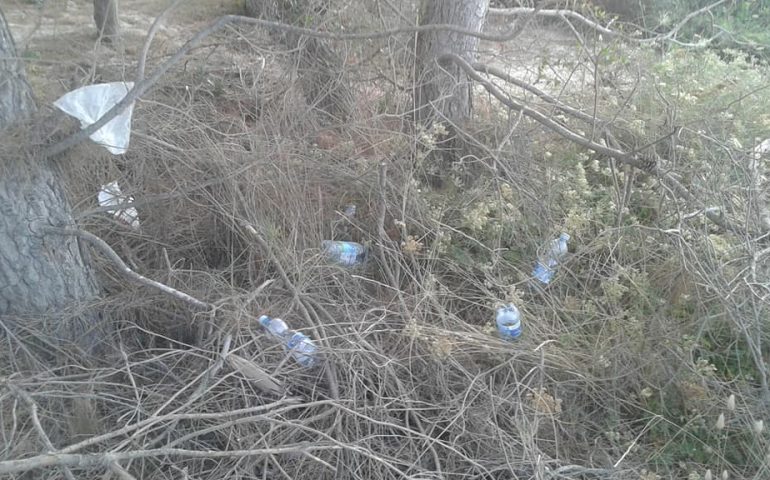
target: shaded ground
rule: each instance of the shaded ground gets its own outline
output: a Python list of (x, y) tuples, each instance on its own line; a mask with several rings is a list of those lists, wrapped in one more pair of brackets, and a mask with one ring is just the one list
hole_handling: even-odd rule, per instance
[[(16, 1), (3, 5), (2, 9), (9, 23), (19, 51), (25, 60), (30, 81), (41, 105), (48, 104), (64, 92), (81, 85), (103, 81), (114, 81), (118, 78), (100, 79), (101, 69), (113, 69), (135, 64), (145, 36), (154, 19), (166, 7), (166, 2), (143, 0), (120, 3), (120, 15), (121, 43), (115, 46), (98, 44), (92, 13), (92, 1), (48, 0), (37, 6), (32, 3)], [(233, 13), (236, 2), (228, 1), (209, 2), (204, 0), (195, 0), (183, 3), (168, 22), (159, 29), (153, 44), (151, 56), (161, 56), (171, 52), (186, 40), (186, 33), (194, 32), (201, 26), (222, 13)]]
[[(30, 79), (41, 104), (47, 104), (72, 87), (99, 81), (100, 68), (120, 67), (135, 64), (146, 33), (155, 18), (164, 8), (167, 3), (150, 0), (127, 1), (120, 5), (121, 43), (115, 46), (98, 44), (92, 16), (91, 1), (47, 0), (39, 7), (32, 3), (14, 1), (2, 7), (11, 28), (19, 50), (25, 59)], [(520, 79), (552, 93), (563, 93), (567, 90), (578, 91), (591, 87), (593, 80), (583, 69), (576, 75), (575, 64), (582, 53), (575, 36), (560, 25), (533, 22), (513, 42), (482, 42), (482, 61), (503, 69)], [(152, 47), (151, 56), (159, 57), (172, 52), (195, 32), (218, 15), (237, 12), (240, 4), (233, 0), (208, 1), (204, 0), (192, 0), (182, 4), (159, 30)], [(486, 29), (493, 32), (504, 32), (509, 28), (510, 20), (491, 18)]]
[[(491, 293), (477, 299), (470, 309), (462, 292), (432, 285), (433, 274), (424, 276), (425, 290), (417, 288), (410, 319), (400, 311), (390, 285), (377, 291), (377, 275), (347, 276), (317, 261), (317, 241), (344, 196), (353, 194), (361, 207), (359, 229), (375, 223), (371, 215), (378, 163), (341, 151), (336, 155), (301, 144), (296, 138), (273, 136), (270, 143), (246, 131), (274, 128), (280, 115), (246, 119), (232, 128), (224, 122), (241, 119), (239, 109), (258, 95), (232, 98), (213, 84), (188, 103), (184, 86), (196, 64), (192, 61), (184, 72), (157, 89), (170, 100), (153, 111), (152, 122), (136, 114), (135, 132), (153, 136), (164, 148), (156, 149), (148, 137), (136, 142), (127, 158), (109, 158), (131, 180), (136, 189), (163, 200), (140, 210), (145, 231), (133, 250), (124, 230), (109, 239), (129, 262), (144, 266), (148, 275), (217, 300), (228, 298), (221, 332), (235, 331), (237, 352), (286, 380), (298, 393), (325, 399), (328, 391), (343, 398), (346, 410), (301, 413), (302, 429), (283, 423), (244, 422), (227, 431), (204, 435), (210, 425), (171, 424), (169, 437), (182, 438), (190, 431), (188, 444), (205, 451), (253, 447), (259, 441), (271, 446), (310, 438), (306, 422), (327, 419), (330, 424), (317, 426), (321, 440), (331, 433), (357, 453), (364, 446), (409, 474), (409, 469), (471, 473), (462, 464), (466, 461), (491, 475), (520, 462), (522, 479), (534, 475), (530, 465), (541, 465), (541, 447), (554, 459), (586, 460), (579, 456), (592, 442), (598, 452), (591, 465), (612, 465), (601, 436), (604, 421), (593, 413), (596, 395), (575, 373), (593, 362), (584, 354), (559, 355), (538, 353), (537, 318), (552, 319), (540, 309), (530, 314), (530, 333), (514, 348), (476, 327), (490, 322)], [(90, 2), (48, 2), (42, 10), (26, 3), (4, 7), (17, 37), (42, 106), (65, 91), (84, 84), (116, 80), (115, 71), (130, 77), (144, 36), (161, 5), (145, 0), (122, 5), (123, 47), (96, 46)], [(190, 327), (188, 311), (173, 318), (185, 335), (168, 333), (171, 327), (153, 334), (151, 347), (129, 351), (133, 364), (125, 371), (145, 382), (132, 390), (126, 377), (89, 382), (108, 393), (102, 407), (106, 424), (123, 425), (130, 416), (170, 410), (169, 403), (182, 411), (207, 412), (252, 405), (261, 395), (231, 376), (215, 388), (196, 382), (214, 348), (199, 341), (213, 330), (202, 317)], [(508, 69), (514, 75), (552, 93), (589, 93), (592, 79), (577, 62), (578, 50), (572, 37), (548, 26), (529, 29), (511, 44), (484, 43), (483, 60)], [(250, 321), (256, 310), (289, 317), (293, 326), (314, 327), (313, 338), (327, 340), (334, 388), (327, 388), (325, 377), (284, 366), (282, 354)], [(213, 4), (200, 0), (184, 6), (160, 32), (151, 50), (154, 60), (166, 55), (219, 13), (236, 11), (235, 2)], [(115, 304), (116, 318), (133, 302), (141, 315), (128, 316), (128, 329), (159, 317), (172, 324), (164, 303), (145, 290), (128, 288), (107, 299)], [(203, 60), (212, 81), (221, 73), (211, 63), (223, 63), (222, 75), (253, 86), (261, 72), (243, 75), (250, 65), (238, 62), (236, 48), (222, 47)], [(267, 261), (237, 237), (236, 219), (260, 226), (275, 239), (275, 260)], [(283, 265), (300, 294), (293, 295), (277, 281), (260, 295), (234, 290), (234, 284), (253, 289), (275, 274), (270, 264)], [(373, 469), (354, 472), (357, 478), (378, 478), (384, 465), (373, 461), (370, 466), (352, 455), (336, 459), (334, 477), (350, 464)], [(410, 220), (412, 204), (393, 193), (387, 211), (400, 215), (413, 227), (428, 223)], [(259, 460), (237, 475), (278, 478), (277, 468)], [(563, 414), (563, 426), (581, 425), (562, 445), (563, 431), (549, 428), (554, 414)], [(291, 302), (311, 298), (315, 317), (304, 319)], [(313, 478), (333, 478), (310, 475), (293, 451), (280, 460)], [(205, 464), (207, 478), (234, 478), (223, 461), (220, 472)], [(194, 386), (207, 394), (191, 405), (184, 402)], [(287, 123), (297, 123), (304, 110), (288, 107)], [(458, 281), (474, 282), (473, 275), (449, 264), (458, 270)], [(100, 148), (85, 143), (80, 147), (107, 156)], [(277, 104), (292, 98), (279, 89)], [(278, 67), (268, 64), (267, 73), (279, 77)], [(115, 397), (131, 410), (122, 417), (122, 405), (116, 407)], [(408, 272), (416, 264), (403, 262), (399, 267)], [(394, 185), (404, 184), (393, 167)], [(80, 434), (102, 433), (98, 425)], [(394, 257), (401, 258), (397, 242), (393, 244)], [(44, 379), (28, 389), (47, 387)], [(80, 197), (93, 200), (93, 188)], [(84, 408), (85, 419), (99, 418)], [(155, 106), (152, 96), (139, 104)], [(136, 445), (156, 445), (147, 439)], [(249, 64), (259, 64), (253, 53)]]

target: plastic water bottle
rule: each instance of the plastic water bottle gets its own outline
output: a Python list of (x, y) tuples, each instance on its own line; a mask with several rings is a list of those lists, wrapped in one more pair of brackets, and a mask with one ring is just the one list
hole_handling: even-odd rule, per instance
[(510, 304), (497, 309), (496, 322), (498, 331), (502, 338), (509, 340), (517, 339), (521, 334), (521, 319), (519, 311), (513, 304)]
[(322, 243), (322, 247), (325, 252), (331, 259), (340, 264), (346, 266), (354, 266), (363, 262), (366, 255), (366, 248), (361, 244), (354, 242), (335, 241), (325, 240)]
[(264, 327), (275, 337), (282, 340), (287, 332), (289, 331), (288, 326), (282, 319), (278, 318), (271, 318), (263, 314), (259, 319), (260, 324)]
[(317, 347), (307, 335), (299, 332), (293, 332), (293, 333), (286, 344), (291, 351), (294, 358), (299, 364), (305, 367), (310, 367), (316, 364), (316, 357)]
[(289, 329), (287, 324), (282, 320), (278, 318), (272, 318), (266, 315), (262, 315), (259, 319), (259, 323), (272, 335), (289, 349), (294, 359), (302, 366), (309, 367), (315, 365), (317, 348), (313, 341), (305, 334)]
[(532, 275), (543, 284), (549, 284), (553, 277), (556, 269), (568, 252), (568, 242), (570, 239), (570, 235), (566, 233), (562, 233), (559, 237), (549, 242), (544, 253), (539, 259), (536, 264)]
[(349, 218), (347, 219), (352, 219), (356, 216), (357, 206), (354, 204), (347, 204), (345, 208), (343, 214), (343, 216)]

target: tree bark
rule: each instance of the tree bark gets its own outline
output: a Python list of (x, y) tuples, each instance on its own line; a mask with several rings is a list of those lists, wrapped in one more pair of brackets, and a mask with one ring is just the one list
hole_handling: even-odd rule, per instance
[[(457, 126), (469, 118), (472, 110), (472, 85), (470, 80), (461, 68), (451, 62), (439, 62), (441, 54), (450, 53), (457, 54), (469, 62), (475, 61), (479, 40), (476, 38), (454, 32), (436, 31), (434, 32), (423, 32), (418, 35), (416, 44), (417, 62), (414, 94), (417, 120), (421, 123), (428, 123), (435, 118), (444, 118)], [(442, 24), (450, 24), (474, 31), (480, 32), (484, 23), (489, 1), (485, 0), (423, 0), (421, 5), (419, 25)]]
[[(301, 78), (305, 95), (309, 104), (315, 106), (332, 123), (344, 123), (349, 117), (353, 103), (352, 90), (344, 70), (344, 62), (336, 52), (320, 39), (306, 37), (283, 31), (273, 31), (271, 36), (291, 50), (297, 52), (299, 69), (302, 73)], [(253, 17), (312, 28), (321, 24), (330, 0), (246, 0), (245, 5), (246, 14)]]
[(14, 123), (17, 118), (27, 115), (35, 110), (35, 105), (30, 86), (27, 81), (22, 62), (18, 59), (12, 36), (4, 16), (0, 10), (0, 130)]
[(117, 40), (119, 33), (118, 4), (118, 0), (94, 0), (94, 19), (99, 37), (108, 42)]
[(52, 336), (51, 340), (73, 341), (88, 351), (94, 351), (103, 336), (98, 315), (81, 310), (78, 314), (61, 310), (80, 306), (97, 298), (99, 292), (95, 278), (83, 257), (77, 239), (69, 236), (58, 236), (42, 233), (38, 227), (42, 225), (66, 226), (74, 224), (70, 205), (53, 164), (48, 161), (35, 158), (25, 146), (13, 143), (16, 139), (9, 138), (10, 126), (20, 123), (35, 107), (22, 64), (17, 55), (11, 34), (4, 17), (0, 11), (0, 80), (0, 135), (6, 136), (0, 156), (0, 322), (13, 331), (31, 326), (28, 322), (49, 319), (52, 323), (44, 326), (42, 333)]

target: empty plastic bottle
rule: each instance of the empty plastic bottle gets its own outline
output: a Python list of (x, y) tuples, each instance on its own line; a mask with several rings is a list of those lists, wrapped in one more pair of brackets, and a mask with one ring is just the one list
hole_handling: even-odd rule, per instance
[(312, 367), (316, 362), (316, 357), (317, 347), (308, 336), (300, 332), (293, 332), (286, 344), (296, 361), (301, 365), (305, 367)]
[(264, 327), (275, 337), (279, 339), (283, 339), (285, 335), (289, 330), (288, 326), (282, 319), (278, 318), (272, 318), (264, 315), (259, 318), (260, 324)]
[(357, 209), (357, 206), (354, 204), (347, 204), (345, 208), (343, 214), (343, 216), (348, 218), (351, 219), (355, 217)]
[(517, 339), (522, 334), (521, 325), (521, 320), (519, 311), (512, 303), (497, 309), (496, 322), (499, 334), (503, 339), (512, 340)]
[(361, 244), (354, 242), (336, 241), (324, 240), (322, 243), (322, 248), (331, 259), (340, 264), (346, 266), (354, 266), (361, 263), (365, 260), (366, 252), (366, 248)]
[(543, 284), (549, 284), (553, 277), (556, 269), (568, 252), (568, 242), (570, 239), (570, 235), (566, 233), (562, 233), (559, 237), (551, 241), (545, 248), (543, 253), (540, 257), (536, 264), (532, 275)]
[(311, 339), (305, 334), (289, 329), (287, 324), (282, 320), (278, 318), (272, 318), (266, 315), (262, 315), (259, 319), (259, 323), (288, 349), (295, 360), (301, 365), (306, 367), (310, 367), (316, 364), (317, 359), (316, 357), (317, 347)]

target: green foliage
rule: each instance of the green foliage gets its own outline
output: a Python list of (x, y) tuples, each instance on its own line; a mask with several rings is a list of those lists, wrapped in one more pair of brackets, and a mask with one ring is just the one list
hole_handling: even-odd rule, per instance
[(734, 332), (723, 324), (717, 324), (705, 332), (701, 344), (704, 356), (709, 362), (715, 366), (715, 374), (725, 382), (736, 382), (746, 384), (756, 384), (759, 375), (750, 350), (743, 339), (737, 338)]
[[(770, 57), (770, 3), (766, 0), (744, 0), (736, 2), (731, 1), (712, 9), (709, 14), (702, 14), (691, 19), (679, 30), (678, 40), (695, 44), (711, 38), (710, 46), (717, 50), (730, 49), (741, 52), (741, 56), (749, 55), (767, 61)], [(714, 0), (655, 0), (645, 12), (645, 17), (648, 27), (652, 26), (657, 32), (666, 32), (682, 21), (690, 13), (713, 4)]]
[[(760, 374), (744, 332), (747, 325), (758, 326), (756, 335), (770, 339), (770, 321), (754, 320), (738, 300), (726, 299), (726, 294), (752, 299), (751, 289), (733, 286), (747, 271), (748, 243), (705, 220), (701, 215), (682, 222), (682, 214), (693, 209), (652, 176), (625, 167), (579, 146), (545, 135), (532, 145), (533, 170), (512, 178), (495, 171), (484, 172), (469, 182), (463, 175), (464, 165), (441, 166), (429, 155), (418, 155), (418, 167), (445, 179), (440, 191), (421, 184), (421, 194), (441, 232), (438, 253), (452, 267), (443, 282), (451, 285), (462, 270), (461, 298), (514, 299), (526, 314), (526, 328), (548, 333), (541, 340), (554, 339), (564, 351), (591, 357), (587, 370), (598, 377), (622, 378), (611, 388), (624, 407), (600, 400), (605, 440), (625, 451), (637, 435), (649, 446), (643, 460), (660, 471), (679, 476), (681, 465), (707, 465), (719, 472), (726, 465), (741, 471), (753, 471), (765, 448), (746, 419), (734, 414), (725, 429), (714, 428), (725, 388), (755, 396)], [(708, 206), (726, 206), (738, 221), (750, 218), (752, 184), (745, 163), (754, 145), (770, 132), (770, 69), (734, 49), (715, 50), (674, 48), (663, 53), (641, 48), (630, 53), (613, 46), (600, 49), (599, 60), (620, 77), (640, 75), (631, 92), (608, 90), (596, 106), (600, 116), (615, 119), (612, 127), (622, 148), (629, 150), (648, 144), (689, 191)], [(560, 230), (572, 234), (572, 258), (542, 296), (528, 295), (523, 288), (541, 244)], [(419, 138), (427, 152), (441, 149), (428, 131)], [(586, 127), (558, 112), (553, 118), (579, 132)], [(487, 116), (491, 122), (505, 122), (504, 111), (491, 111)], [(629, 432), (627, 425), (649, 425), (647, 430)], [(670, 135), (674, 125), (684, 127), (673, 140)], [(765, 176), (770, 168), (766, 161), (759, 166)], [(500, 152), (501, 159), (516, 152)]]

